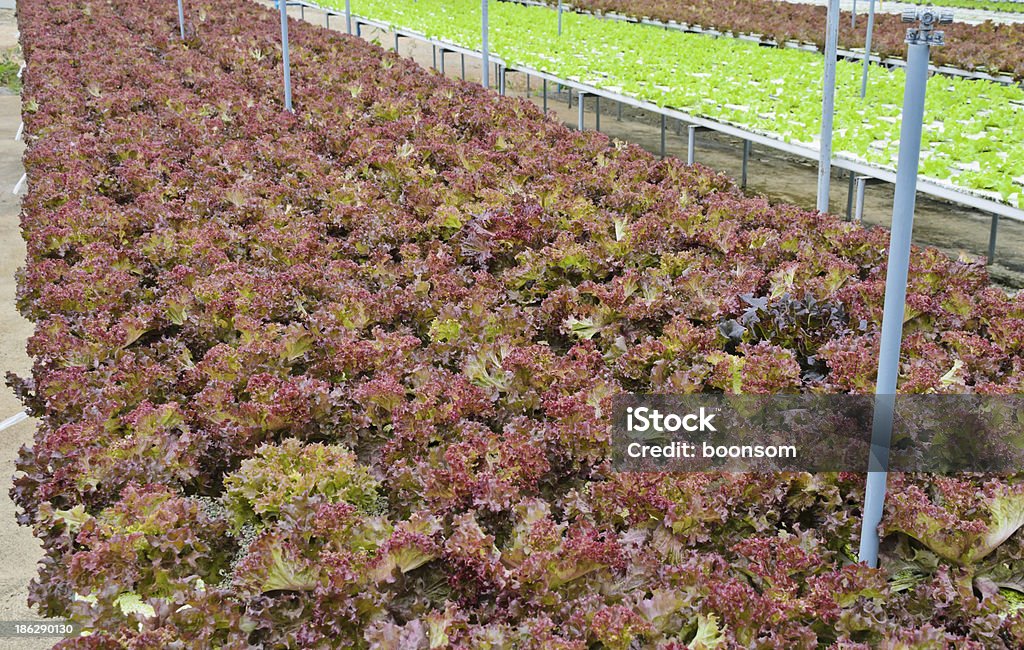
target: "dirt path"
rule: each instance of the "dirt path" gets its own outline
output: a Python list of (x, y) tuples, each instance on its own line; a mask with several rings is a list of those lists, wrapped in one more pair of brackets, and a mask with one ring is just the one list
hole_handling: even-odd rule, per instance
[[(32, 325), (20, 316), (15, 307), (15, 271), (24, 264), (25, 250), (19, 227), (20, 198), (10, 192), (23, 173), (21, 160), (24, 146), (13, 139), (21, 120), (21, 103), (18, 95), (2, 94), (0, 98), (0, 334), (0, 375), (12, 371), (23, 376), (29, 374), (31, 362), (25, 351), (26, 342), (32, 331)], [(0, 475), (3, 488), (0, 497), (0, 620), (39, 620), (38, 616), (27, 606), (27, 585), (36, 574), (36, 562), (41, 556), (40, 548), (30, 529), (18, 526), (15, 520), (15, 507), (8, 494), (18, 450), (22, 445), (31, 442), (34, 429), (34, 421), (26, 420), (0, 432)], [(17, 45), (17, 30), (12, 10), (0, 10), (0, 50)], [(0, 637), (0, 650), (33, 650), (51, 647), (57, 639), (29, 639)], [(22, 407), (5, 383), (0, 389), (0, 422), (21, 411)]]

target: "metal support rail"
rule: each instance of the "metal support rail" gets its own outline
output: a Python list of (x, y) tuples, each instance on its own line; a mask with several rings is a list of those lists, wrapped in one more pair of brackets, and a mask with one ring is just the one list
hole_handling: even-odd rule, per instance
[[(815, 44), (796, 41), (787, 41), (781, 44), (776, 40), (764, 38), (760, 35), (704, 27), (700, 25), (671, 21), (667, 22), (611, 12), (605, 13), (576, 8), (568, 4), (563, 4), (564, 8), (579, 14), (597, 18), (643, 25), (664, 29), (709, 36), (714, 38), (723, 37), (746, 41), (767, 47), (779, 47), (820, 53), (821, 49)], [(1006, 85), (1017, 85), (1024, 86), (1024, 80), (1018, 80), (1007, 74), (993, 74), (954, 67), (929, 64), (929, 70), (933, 73), (976, 80), (983, 80)], [(873, 53), (870, 57), (870, 62), (892, 68), (897, 67), (905, 68), (907, 64), (904, 59), (893, 57), (882, 57)], [(866, 57), (863, 51), (838, 48), (837, 53), (839, 58), (855, 61), (861, 61)], [(549, 4), (535, 0), (500, 0), (500, 1), (527, 6), (552, 8)]]
[[(750, 143), (763, 146), (780, 152), (814, 161), (820, 156), (818, 150), (808, 145), (787, 142), (774, 136), (687, 113), (670, 107), (664, 106), (524, 66), (512, 65), (492, 53), (489, 58), (503, 70), (522, 73), (566, 88), (569, 92), (603, 98), (683, 122), (690, 126), (700, 127)], [(918, 183), (917, 191), (923, 195), (979, 210), (996, 216), (1024, 222), (1024, 210), (972, 191), (958, 189), (923, 177)], [(481, 59), (481, 52), (445, 40), (431, 38), (416, 31), (352, 14), (353, 23), (392, 33), (397, 37), (409, 38), (466, 56)], [(895, 184), (896, 171), (881, 168), (866, 162), (842, 156), (832, 156), (832, 166), (855, 175)], [(303, 4), (324, 11), (323, 7), (307, 0), (303, 0)]]

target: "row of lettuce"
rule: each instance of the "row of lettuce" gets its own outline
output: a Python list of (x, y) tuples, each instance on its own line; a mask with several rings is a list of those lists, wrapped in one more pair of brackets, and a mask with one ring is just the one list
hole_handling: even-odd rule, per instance
[[(32, 377), (10, 379), (39, 423), (34, 444), (21, 452), (12, 495), (46, 551), (29, 599), (46, 616), (71, 616), (90, 633), (58, 648), (521, 648), (530, 649), (909, 647), (1017, 648), (1024, 644), (1024, 617), (1013, 608), (1024, 552), (1018, 528), (1024, 490), (1014, 477), (892, 478), (882, 570), (853, 563), (864, 475), (617, 474), (609, 463), (609, 402), (623, 391), (697, 392), (870, 391), (882, 302), (886, 234), (744, 195), (721, 175), (547, 120), (533, 105), (435, 75), (373, 45), (302, 23), (291, 24), (295, 114), (282, 111), (277, 16), (246, 0), (186, 2), (187, 39), (179, 41), (174, 5), (156, 0), (25, 0), (18, 9), (27, 66), (24, 100), (29, 186), (22, 217), (29, 261), (19, 280), (19, 307), (35, 324)], [(990, 286), (983, 267), (924, 250), (913, 252), (902, 391), (1018, 392), (1024, 379), (1024, 300)], [(756, 303), (758, 327), (721, 332)]]
[[(541, 7), (501, 3), (490, 9), (490, 48), (510, 65), (523, 66), (740, 127), (814, 148), (820, 136), (823, 58), (806, 51), (764, 48), (741, 40), (721, 39), (576, 14), (565, 14), (563, 35), (558, 37), (556, 13)], [(934, 75), (929, 82), (922, 146), (921, 173), (936, 182), (963, 191), (975, 191), (1015, 206), (1024, 206), (1024, 88)], [(861, 66), (841, 60), (838, 67), (834, 146), (837, 155), (893, 170), (897, 163), (904, 71), (879, 68), (872, 71), (866, 100), (860, 98)], [(469, 0), (422, 0), (412, 4), (399, 0), (353, 0), (352, 12), (477, 50), (481, 41), (480, 3)], [(324, 0), (328, 6), (343, 8), (342, 0)]]
[[(574, 0), (565, 4), (586, 11), (618, 14), (667, 22), (671, 21), (734, 33), (758, 35), (767, 41), (811, 43), (823, 50), (827, 11), (824, 3), (805, 3), (782, 0), (736, 0), (725, 3), (714, 0)], [(976, 24), (957, 21), (942, 28), (947, 34), (947, 45), (933, 50), (933, 62), (969, 71), (985, 72), (995, 76), (1009, 75), (1018, 80), (1024, 79), (1024, 23), (998, 24), (991, 22)], [(904, 59), (906, 55), (905, 44), (906, 26), (899, 15), (876, 12), (871, 51), (884, 57)], [(868, 1), (864, 0), (855, 21), (849, 11), (843, 11), (840, 20), (839, 46), (852, 51), (865, 49)], [(946, 0), (936, 3), (927, 3), (922, 0), (910, 0), (917, 4), (937, 4), (945, 8), (963, 2), (968, 8), (1007, 11), (1024, 11), (1024, 2), (986, 2), (982, 0)], [(555, 5), (558, 0), (545, 0), (549, 4)]]

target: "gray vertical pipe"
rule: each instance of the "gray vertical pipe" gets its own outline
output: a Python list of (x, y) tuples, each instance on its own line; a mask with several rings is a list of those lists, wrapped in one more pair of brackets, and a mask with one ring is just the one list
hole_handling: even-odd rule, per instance
[(563, 12), (562, 0), (558, 0), (557, 11), (557, 19), (558, 25), (557, 32), (559, 36), (562, 34)]
[(878, 527), (882, 518), (886, 487), (889, 451), (893, 420), (905, 307), (924, 109), (929, 60), (929, 44), (914, 41), (909, 46), (893, 212), (888, 261), (871, 447), (859, 552), (859, 560), (873, 567), (878, 565)]
[(660, 142), (660, 155), (663, 160), (666, 156), (666, 117), (663, 113), (660, 117), (661, 117)]
[(994, 264), (997, 239), (998, 226), (1000, 218), (998, 214), (993, 214), (992, 216), (989, 242), (987, 264), (989, 265)]
[(599, 132), (601, 130), (600, 119), (600, 96), (595, 94), (595, 130)]
[(829, 0), (828, 10), (823, 91), (822, 124), (820, 140), (820, 151), (817, 192), (817, 211), (828, 212), (831, 170), (832, 142), (835, 99), (837, 49), (838, 33), (840, 13), (838, 0)]
[(347, 34), (352, 35), (352, 17), (350, 5), (350, 0), (346, 0), (345, 3), (346, 28)]
[(852, 4), (851, 17), (851, 28), (855, 29), (856, 25), (857, 0), (853, 0)]
[(578, 130), (583, 131), (585, 128), (585, 116), (584, 111), (585, 99), (585, 95), (581, 90), (578, 94)]
[(687, 163), (691, 165), (695, 163), (695, 149), (697, 126), (695, 125), (688, 125), (687, 161)]
[(490, 63), (488, 39), (488, 0), (482, 0), (482, 84), (484, 88), (489, 88), (490, 83), (489, 72)]
[(751, 140), (744, 140), (743, 142), (742, 163), (741, 188), (746, 189), (748, 182), (748, 164), (751, 151)]
[(864, 57), (861, 90), (861, 96), (863, 99), (866, 95), (869, 71), (873, 34), (875, 11), (875, 0), (870, 0), (869, 5)]
[(279, 0), (281, 24), (282, 54), (282, 58), (284, 85), (285, 109), (290, 112), (294, 112), (292, 101), (292, 93), (290, 69), (287, 6), (286, 0)]
[(548, 83), (546, 77), (543, 81), (543, 110), (546, 116), (548, 110), (548, 98), (547, 89)]
[(183, 0), (178, 0), (177, 4), (178, 10), (180, 36), (182, 40), (185, 40), (184, 14), (183, 7)]

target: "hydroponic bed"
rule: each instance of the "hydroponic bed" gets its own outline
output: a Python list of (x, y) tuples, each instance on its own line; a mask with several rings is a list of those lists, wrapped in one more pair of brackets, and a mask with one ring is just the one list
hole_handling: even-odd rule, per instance
[[(33, 377), (12, 380), (41, 424), (33, 448), (23, 450), (13, 494), (47, 551), (30, 599), (47, 616), (71, 616), (91, 634), (59, 643), (61, 648), (521, 648), (932, 647), (1017, 648), (1024, 642), (1024, 617), (1014, 607), (1021, 584), (1024, 490), (1014, 477), (892, 478), (883, 569), (853, 563), (863, 474), (617, 474), (609, 463), (609, 403), (620, 392), (871, 392), (884, 269), (885, 233), (743, 195), (725, 177), (547, 121), (534, 106), (434, 75), (374, 46), (297, 22), (290, 25), (296, 114), (282, 111), (277, 15), (243, 0), (207, 0), (189, 5), (187, 40), (179, 43), (174, 5), (153, 0), (27, 0), (18, 8), (27, 67), (25, 109), (29, 187), (22, 220), (30, 257), (21, 279), (19, 306), (36, 324)], [(922, 248), (913, 254), (902, 392), (1019, 392), (1024, 374), (1024, 300), (989, 286), (984, 269)], [(756, 306), (764, 325), (727, 338), (719, 326)]]

